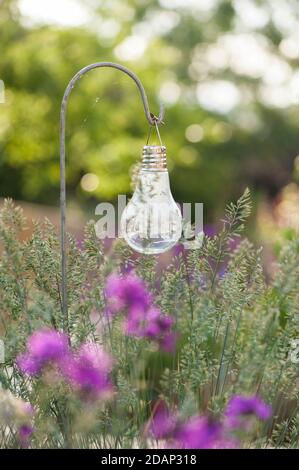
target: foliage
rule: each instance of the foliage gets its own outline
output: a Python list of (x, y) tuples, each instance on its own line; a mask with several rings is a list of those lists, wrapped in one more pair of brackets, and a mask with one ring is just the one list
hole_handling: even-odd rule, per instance
[[(134, 70), (142, 80), (148, 93), (152, 111), (156, 114), (158, 98), (167, 102), (166, 124), (161, 130), (163, 139), (168, 148), (174, 195), (177, 201), (205, 201), (207, 219), (220, 210), (219, 203), (237, 195), (246, 184), (263, 193), (273, 195), (291, 178), (293, 157), (298, 153), (298, 110), (285, 99), (276, 106), (266, 101), (269, 95), (277, 99), (284, 95), (284, 86), (291, 90), (298, 65), (296, 50), (286, 55), (286, 41), (291, 40), (298, 23), (298, 9), (295, 1), (214, 0), (210, 2), (170, 0), (151, 1), (121, 0), (83, 3), (91, 12), (95, 22), (82, 27), (65, 28), (49, 25), (28, 26), (18, 12), (16, 0), (2, 0), (0, 27), (0, 77), (6, 84), (6, 103), (0, 107), (0, 183), (2, 195), (20, 199), (55, 204), (59, 185), (58, 126), (60, 103), (66, 85), (76, 71), (87, 64), (101, 60), (120, 61)], [(68, 117), (67, 175), (69, 194), (86, 203), (96, 199), (115, 199), (117, 194), (130, 192), (129, 169), (135, 163), (146, 140), (147, 128), (135, 86), (128, 78), (112, 70), (91, 71), (77, 86), (70, 101)], [(219, 83), (226, 83), (242, 100), (231, 111), (211, 110), (196, 99), (200, 85)], [(99, 186), (90, 192), (83, 191), (80, 185), (81, 176), (92, 172), (99, 177)], [(187, 140), (185, 133), (191, 124), (201, 125), (202, 138)], [(226, 47), (234, 38), (239, 41), (231, 57)], [(129, 57), (146, 41), (144, 53), (135, 58)], [(256, 45), (252, 52), (242, 53), (244, 44)], [(229, 96), (224, 89), (220, 96)], [(272, 60), (267, 70), (267, 59)], [(274, 68), (270, 78), (267, 73)]]
[[(114, 358), (111, 379), (116, 390), (110, 401), (87, 402), (73, 393), (69, 387), (49, 373), (39, 379), (23, 376), (16, 364), (16, 357), (25, 351), (28, 337), (36, 330), (46, 328), (62, 329), (63, 322), (60, 291), (60, 256), (57, 236), (49, 221), (36, 225), (32, 236), (23, 242), (26, 223), (20, 209), (7, 200), (0, 216), (0, 233), (2, 248), (0, 267), (0, 285), (1, 333), (5, 346), (5, 363), (0, 366), (0, 378), (3, 388), (32, 405), (35, 411), (33, 432), (30, 443), (31, 447), (62, 447), (66, 446), (103, 448), (148, 446), (143, 430), (156, 404), (162, 401), (184, 420), (195, 414), (221, 416), (232, 395), (260, 396), (273, 408), (273, 416), (267, 422), (256, 426), (250, 435), (245, 433), (243, 446), (248, 447), (298, 447), (298, 366), (289, 359), (290, 344), (298, 335), (299, 240), (294, 238), (285, 242), (272, 278), (266, 281), (261, 265), (261, 253), (246, 238), (235, 242), (251, 209), (247, 190), (237, 203), (227, 206), (222, 231), (212, 237), (205, 236), (202, 247), (177, 254), (166, 268), (160, 269), (158, 257), (133, 256), (128, 247), (118, 240), (107, 252), (95, 235), (92, 222), (87, 225), (83, 247), (70, 236), (68, 247), (68, 283), (69, 329), (72, 349), (76, 351), (84, 341), (95, 341)], [(116, 316), (107, 322), (106, 278), (111, 273), (125, 273), (131, 268), (144, 280), (156, 306), (175, 319), (178, 340), (175, 355), (160, 351), (156, 343), (144, 338), (124, 335), (122, 317)], [(2, 447), (16, 447), (15, 434), (6, 430), (2, 436)]]

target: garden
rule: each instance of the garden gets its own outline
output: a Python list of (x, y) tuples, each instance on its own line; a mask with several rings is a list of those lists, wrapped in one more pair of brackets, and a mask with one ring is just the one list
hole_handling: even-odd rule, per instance
[(261, 263), (261, 250), (240, 235), (250, 211), (250, 194), (247, 190), (236, 204), (229, 205), (226, 210), (221, 231), (212, 237), (206, 236), (200, 249), (192, 250), (175, 250), (170, 264), (161, 270), (154, 256), (141, 255), (137, 258), (123, 241), (118, 241), (107, 249), (95, 235), (93, 224), (87, 225), (84, 240), (80, 245), (69, 235), (69, 309), (67, 323), (61, 309), (59, 240), (49, 221), (36, 225), (32, 237), (25, 242), (18, 241), (20, 233), (27, 226), (20, 209), (7, 199), (1, 214), (0, 234), (3, 247), (0, 276), (1, 282), (1, 329), (6, 349), (5, 365), (1, 370), (1, 418), (5, 424), (1, 437), (1, 447), (27, 446), (49, 448), (65, 447), (88, 448), (179, 448), (188, 449), (256, 447), (295, 447), (298, 443), (298, 415), (297, 366), (290, 359), (290, 344), (298, 335), (298, 272), (299, 239), (294, 237), (284, 241), (273, 278), (266, 280)]
[[(0, 3), (0, 45), (5, 51), (0, 61), (0, 79), (3, 84), (0, 120), (0, 439), (0, 449), (144, 449), (148, 450), (297, 449), (299, 445), (299, 280), (298, 97), (286, 95), (298, 79), (299, 49), (290, 31), (299, 21), (298, 9), (287, 0), (275, 1), (275, 5), (245, 0), (252, 26), (239, 1), (183, 2), (145, 1), (87, 2), (91, 16), (82, 24), (62, 24), (50, 19), (37, 19), (24, 1), (5, 0)], [(159, 232), (159, 244), (137, 240), (133, 229), (124, 237), (99, 237), (96, 205), (117, 207), (118, 195), (133, 195), (123, 214), (128, 222), (150, 208), (159, 219), (171, 215), (167, 234)], [(149, 94), (149, 104), (165, 100), (157, 116), (151, 113), (137, 78), (147, 122), (140, 120), (142, 109), (128, 80), (116, 81), (114, 69), (93, 71), (75, 86), (70, 77), (90, 63), (98, 63), (99, 53), (110, 62), (123, 58), (122, 71), (136, 70)], [(181, 215), (169, 189), (168, 170), (171, 188), (176, 201), (204, 204), (202, 230), (193, 232), (188, 244), (181, 230)], [(259, 63), (236, 61), (232, 38), (239, 36), (239, 45), (252, 45)], [(60, 126), (60, 172), (59, 167), (59, 109), (68, 82), (72, 93), (65, 132), (65, 95), (62, 106)], [(268, 60), (271, 77), (259, 67), (261, 59)], [(290, 9), (283, 26), (279, 14), (283, 7)], [(141, 163), (135, 164), (150, 127)], [(146, 213), (146, 233), (155, 216)], [(192, 208), (190, 219), (192, 229), (195, 215)]]

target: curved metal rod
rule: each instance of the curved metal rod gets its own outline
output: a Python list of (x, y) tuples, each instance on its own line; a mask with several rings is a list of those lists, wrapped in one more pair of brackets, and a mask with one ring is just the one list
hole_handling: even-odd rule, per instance
[(85, 74), (91, 70), (96, 68), (107, 67), (114, 68), (123, 72), (133, 79), (139, 90), (143, 104), (145, 115), (148, 121), (151, 126), (157, 126), (163, 122), (164, 114), (164, 108), (161, 104), (158, 118), (150, 112), (146, 93), (140, 79), (131, 71), (125, 67), (119, 64), (110, 62), (96, 62), (98, 63), (91, 64), (81, 69), (70, 81), (66, 89), (61, 103), (60, 122), (60, 199), (61, 221), (61, 272), (62, 276), (61, 283), (61, 299), (63, 318), (63, 327), (64, 331), (68, 332), (69, 325), (68, 316), (67, 291), (67, 266), (66, 261), (67, 257), (66, 250), (66, 192), (65, 169), (65, 138), (66, 116), (67, 108), (69, 97), (77, 81)]

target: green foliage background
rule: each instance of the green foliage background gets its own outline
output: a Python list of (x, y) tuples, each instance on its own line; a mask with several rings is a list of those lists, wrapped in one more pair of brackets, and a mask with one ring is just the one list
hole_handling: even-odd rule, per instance
[[(266, 42), (271, 54), (287, 63), (293, 75), (297, 71), (299, 59), (282, 57), (281, 43), (289, 34), (287, 28), (281, 28), (277, 22), (278, 10), (291, 11), (295, 22), (299, 20), (299, 4), (291, 0), (269, 1), (250, 1), (257, 8), (264, 8), (268, 15), (268, 21), (263, 25), (243, 26), (239, 16), (238, 1), (216, 0), (211, 8), (195, 14), (193, 9), (175, 1), (139, 0), (116, 0), (88, 1), (83, 3), (93, 12), (94, 27), (62, 27), (47, 25), (27, 25), (19, 14), (16, 0), (0, 0), (0, 77), (6, 85), (6, 103), (0, 106), (0, 196), (51, 204), (58, 204), (59, 170), (58, 132), (60, 102), (67, 83), (77, 70), (89, 63), (102, 60), (118, 61), (117, 48), (127, 38), (139, 32), (150, 38), (147, 48), (142, 57), (134, 61), (120, 61), (135, 71), (145, 85), (153, 113), (158, 111), (158, 94), (163, 83), (171, 81), (180, 85), (181, 93), (178, 101), (167, 105), (165, 127), (161, 130), (163, 139), (168, 148), (172, 185), (175, 198), (180, 201), (204, 201), (206, 209), (206, 221), (222, 209), (225, 202), (236, 197), (245, 185), (249, 185), (257, 195), (264, 194), (272, 197), (292, 176), (294, 158), (298, 152), (299, 106), (268, 107), (261, 98), (262, 77), (253, 77), (238, 72), (232, 66), (211, 69), (203, 63), (199, 72), (194, 65), (196, 54), (201, 61), (207, 48), (229, 33), (248, 34)], [(68, 161), (67, 180), (69, 196), (86, 205), (102, 199), (114, 200), (119, 193), (130, 193), (130, 169), (137, 160), (145, 141), (148, 129), (134, 82), (116, 71), (103, 69), (89, 73), (74, 90), (68, 114)], [(216, 79), (229, 81), (237, 86), (242, 97), (241, 104), (226, 114), (212, 112), (200, 106), (196, 99), (196, 88), (199, 83)], [(99, 188), (91, 193), (84, 193), (79, 184), (82, 176), (89, 172), (97, 174), (100, 180)], [(194, 123), (201, 124), (205, 137), (198, 143), (189, 143), (185, 136), (186, 128)], [(119, 31), (109, 39), (102, 33), (112, 19)], [(169, 18), (176, 19), (168, 29)]]

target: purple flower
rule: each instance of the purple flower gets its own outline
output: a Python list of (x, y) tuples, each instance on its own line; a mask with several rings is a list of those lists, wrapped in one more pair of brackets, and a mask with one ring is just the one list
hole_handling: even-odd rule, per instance
[(146, 316), (146, 312), (142, 309), (141, 309), (137, 307), (136, 308), (132, 308), (130, 312), (126, 318), (124, 324), (124, 330), (126, 335), (138, 337), (144, 337), (145, 335)]
[(21, 446), (21, 447), (25, 448), (28, 447), (30, 439), (33, 433), (33, 429), (34, 430), (32, 426), (28, 424), (24, 424), (20, 426), (18, 430), (18, 440)]
[(146, 311), (137, 307), (132, 309), (128, 314), (127, 319), (125, 323), (125, 329), (126, 333), (133, 336), (146, 337), (153, 339), (161, 334), (162, 330), (158, 322), (161, 316), (161, 311), (155, 308), (152, 308)]
[(169, 316), (162, 314), (159, 309), (155, 307), (151, 307), (152, 298), (143, 281), (137, 277), (134, 273), (130, 273), (122, 277), (113, 274), (109, 276), (106, 286), (106, 294), (108, 302), (108, 315), (114, 315), (120, 311), (126, 309), (126, 317), (124, 323), (125, 334), (132, 336), (149, 339), (158, 342), (159, 346), (165, 351), (170, 352), (174, 350), (176, 341), (176, 336), (171, 330), (174, 320)]
[(53, 360), (57, 360), (64, 356), (68, 351), (68, 340), (66, 335), (55, 330), (47, 329), (37, 331), (31, 335), (29, 339), (27, 344), (27, 348), (29, 353), (32, 357), (37, 357), (44, 362)]
[(201, 449), (236, 448), (238, 444), (236, 440), (228, 437), (224, 434), (224, 429), (222, 423), (203, 416), (194, 416), (185, 422), (181, 422), (176, 415), (172, 414), (163, 402), (158, 407), (148, 426), (149, 433), (155, 438), (159, 440), (165, 440), (165, 444), (167, 448), (189, 449)]
[(215, 236), (217, 234), (217, 230), (215, 226), (215, 225), (210, 224), (206, 224), (203, 229), (205, 235), (211, 237)]
[(175, 439), (177, 442), (180, 448), (189, 449), (202, 449), (217, 448), (222, 440), (222, 426), (219, 422), (213, 421), (205, 417), (196, 416), (198, 417), (193, 417), (180, 427), (176, 433)]
[(67, 336), (55, 330), (47, 329), (39, 330), (33, 333), (29, 338), (27, 342), (27, 349), (26, 353), (18, 356), (17, 361), (18, 366), (22, 372), (28, 375), (35, 375), (39, 373), (44, 365), (50, 362), (59, 362), (63, 357), (69, 353), (69, 349)]
[(185, 421), (180, 420), (179, 416), (170, 412), (164, 402), (160, 402), (157, 407), (153, 416), (146, 427), (148, 433), (154, 438), (162, 441), (162, 446), (167, 448), (176, 449), (214, 449), (235, 448), (239, 447), (239, 442), (233, 437), (229, 433), (225, 428), (222, 422), (216, 420), (206, 416), (194, 416)]
[(230, 428), (246, 427), (246, 417), (255, 416), (260, 419), (264, 421), (270, 418), (272, 411), (271, 407), (258, 397), (256, 396), (250, 396), (234, 395), (230, 400), (227, 407), (225, 414), (225, 425)]
[(169, 353), (174, 352), (176, 347), (177, 335), (175, 332), (171, 331), (165, 335), (160, 339), (160, 348), (164, 351)]
[(175, 429), (176, 425), (176, 416), (170, 413), (169, 409), (164, 402), (160, 402), (156, 408), (153, 416), (148, 424), (148, 430), (152, 436), (156, 439), (163, 439), (168, 437), (172, 435)]
[(136, 308), (143, 310), (148, 309), (152, 301), (151, 296), (142, 280), (133, 273), (130, 273), (122, 277), (115, 274), (112, 274), (108, 277), (106, 287), (106, 294), (109, 306), (108, 310), (108, 314), (113, 315), (117, 314), (120, 310)]
[(40, 361), (36, 358), (30, 356), (29, 354), (25, 353), (26, 354), (21, 354), (17, 357), (16, 362), (19, 369), (25, 374), (31, 376), (37, 375), (40, 371), (42, 367), (42, 365)]
[(181, 243), (177, 243), (172, 249), (173, 258), (174, 257), (178, 257), (179, 255), (184, 253), (184, 245)]
[(103, 398), (108, 395), (110, 395), (113, 389), (109, 376), (112, 366), (112, 358), (95, 343), (85, 343), (80, 348), (78, 352), (74, 357), (67, 359), (63, 365), (62, 370), (65, 376), (74, 388), (80, 392), (84, 397), (90, 399)]
[(160, 310), (156, 308), (152, 308), (146, 311), (135, 308), (129, 313), (125, 322), (125, 331), (127, 335), (146, 338), (158, 342), (159, 346), (165, 351), (170, 352), (174, 350), (176, 342), (176, 334), (170, 330), (174, 322), (173, 318), (162, 314)]
[(153, 308), (148, 311), (146, 315), (146, 320), (147, 324), (145, 328), (145, 335), (150, 338), (154, 338), (166, 334), (172, 326), (174, 322), (173, 318), (169, 316), (161, 314), (160, 310)]

